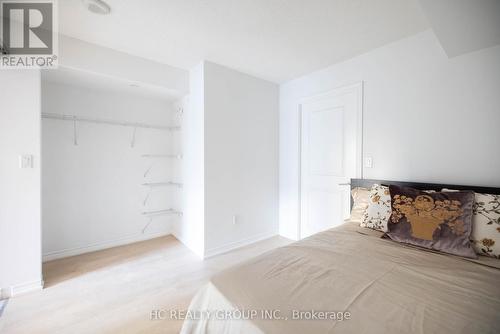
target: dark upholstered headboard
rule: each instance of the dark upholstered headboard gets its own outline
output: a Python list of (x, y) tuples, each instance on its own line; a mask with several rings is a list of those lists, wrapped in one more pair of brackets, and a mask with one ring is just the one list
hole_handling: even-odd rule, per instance
[[(471, 190), (478, 193), (496, 194), (500, 195), (500, 188), (494, 187), (473, 186), (463, 185), (444, 184), (426, 183), (409, 182), (401, 181), (379, 180), (367, 179), (351, 179), (350, 185), (352, 189), (358, 187), (366, 188), (370, 188), (373, 184), (390, 185), (396, 185), (410, 187), (417, 189), (424, 190), (432, 190), (439, 191), (443, 188), (458, 190)], [(352, 205), (352, 197), (351, 199), (351, 207)]]

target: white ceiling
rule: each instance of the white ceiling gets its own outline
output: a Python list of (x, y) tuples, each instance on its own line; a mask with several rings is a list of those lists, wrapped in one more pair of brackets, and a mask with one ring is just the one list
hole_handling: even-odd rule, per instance
[(85, 41), (182, 68), (188, 69), (205, 59), (275, 82), (282, 82), (352, 57), (429, 28), (429, 24), (423, 14), (417, 0), (151, 0), (147, 1), (121, 0), (106, 0), (113, 10), (107, 17), (93, 14), (86, 10), (80, 0), (59, 0), (59, 24), (61, 33)]
[(453, 57), (484, 48), (491, 47), (500, 44), (500, 0), (476, 0), (472, 1), (468, 0), (420, 0), (421, 5), (432, 26), (433, 30), (440, 42), (449, 57)]

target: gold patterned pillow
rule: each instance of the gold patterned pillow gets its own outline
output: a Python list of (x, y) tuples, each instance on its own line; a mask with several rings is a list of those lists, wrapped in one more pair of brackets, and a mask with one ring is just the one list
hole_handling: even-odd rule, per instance
[(387, 226), (389, 218), (391, 214), (391, 200), (388, 187), (376, 184), (375, 184), (370, 188), (369, 202), (368, 207), (363, 215), (363, 219), (360, 226), (382, 231), (387, 233)]
[(474, 203), (474, 193), (470, 191), (446, 192), (438, 192), (430, 193), (411, 188), (390, 185), (390, 190), (392, 213), (389, 224), (389, 232), (385, 236), (397, 241), (465, 257), (477, 258), (469, 240), (472, 230), (472, 211)]
[[(475, 193), (475, 202), (473, 208), (471, 242), (476, 254), (488, 256), (500, 259), (500, 195)], [(444, 189), (442, 191), (454, 191), (456, 190)]]

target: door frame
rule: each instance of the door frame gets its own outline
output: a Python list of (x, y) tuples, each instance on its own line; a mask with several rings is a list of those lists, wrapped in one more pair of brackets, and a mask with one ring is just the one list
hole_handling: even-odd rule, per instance
[(354, 92), (356, 93), (358, 102), (356, 134), (356, 178), (363, 178), (363, 167), (362, 163), (363, 159), (363, 120), (364, 98), (364, 82), (360, 81), (353, 84), (337, 87), (331, 90), (300, 99), (297, 106), (298, 110), (299, 123), (298, 130), (298, 194), (298, 213), (297, 236), (297, 240), (301, 240), (302, 218), (302, 139), (303, 115), (302, 106), (304, 103)]

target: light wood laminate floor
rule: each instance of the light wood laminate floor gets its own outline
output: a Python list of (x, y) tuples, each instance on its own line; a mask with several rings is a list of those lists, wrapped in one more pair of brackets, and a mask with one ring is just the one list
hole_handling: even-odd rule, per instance
[(178, 333), (182, 325), (182, 321), (162, 320), (150, 320), (151, 310), (186, 309), (195, 293), (214, 274), (228, 267), (267, 251), (291, 243), (287, 238), (275, 237), (203, 261), (198, 258), (172, 235), (133, 244), (48, 262), (43, 265), (45, 288), (41, 291), (15, 297), (10, 300), (0, 320), (0, 333), (27, 333), (31, 334), (46, 333)]

